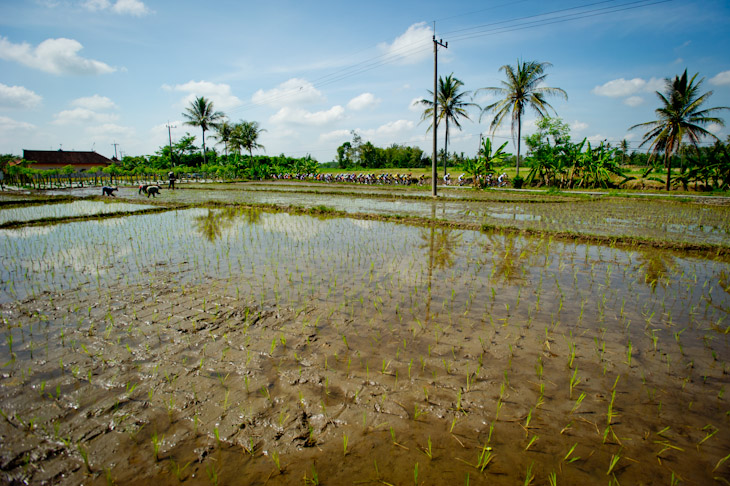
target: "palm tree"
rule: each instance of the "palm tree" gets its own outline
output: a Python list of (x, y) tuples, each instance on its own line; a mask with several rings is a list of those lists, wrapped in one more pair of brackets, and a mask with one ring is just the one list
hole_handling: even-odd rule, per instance
[(239, 152), (242, 148), (248, 150), (251, 158), (252, 158), (252, 149), (264, 149), (265, 147), (258, 143), (258, 138), (262, 132), (267, 130), (260, 128), (259, 123), (255, 121), (242, 121), (233, 127), (230, 142)]
[(513, 138), (517, 127), (517, 176), (519, 172), (522, 117), (528, 108), (532, 108), (542, 119), (548, 116), (548, 110), (555, 112), (554, 108), (544, 99), (548, 96), (560, 96), (567, 100), (567, 93), (560, 88), (554, 88), (542, 86), (547, 75), (544, 70), (553, 65), (547, 62), (528, 61), (524, 62), (518, 60), (516, 67), (509, 65), (502, 66), (499, 70), (505, 72), (507, 80), (502, 82), (502, 87), (488, 87), (477, 90), (476, 94), (482, 91), (497, 95), (502, 99), (483, 108), (480, 117), (489, 112), (496, 112), (490, 126), (492, 135), (510, 113), (511, 115), (511, 130)]
[[(449, 128), (449, 123), (453, 123), (456, 128), (461, 129), (459, 118), (463, 117), (470, 120), (466, 110), (470, 107), (478, 107), (478, 105), (464, 101), (470, 95), (470, 91), (460, 91), (464, 85), (462, 81), (454, 77), (452, 73), (445, 78), (441, 77), (439, 79), (437, 99), (437, 124), (444, 120), (445, 124), (444, 165), (444, 176), (446, 173), (446, 169), (448, 154)], [(429, 90), (430, 99), (423, 99), (419, 102), (426, 107), (422, 116), (421, 121), (433, 118), (433, 92)], [(433, 121), (429, 129), (433, 127)]]
[(696, 147), (702, 137), (706, 136), (718, 140), (716, 136), (703, 127), (712, 123), (724, 126), (724, 121), (720, 118), (711, 115), (717, 111), (730, 109), (729, 107), (717, 107), (701, 109), (701, 107), (713, 93), (713, 90), (700, 95), (700, 88), (703, 82), (704, 78), (695, 83), (698, 73), (688, 80), (686, 68), (683, 75), (665, 79), (665, 86), (664, 93), (656, 92), (661, 106), (654, 111), (659, 119), (631, 126), (630, 130), (641, 127), (648, 127), (640, 147), (651, 141), (650, 148), (654, 155), (663, 151), (665, 167), (667, 171), (666, 184), (666, 190), (670, 191), (671, 169), (671, 157), (678, 152), (685, 134)]
[(206, 160), (205, 133), (210, 127), (214, 127), (218, 121), (225, 117), (222, 112), (214, 111), (213, 102), (208, 100), (204, 97), (199, 97), (190, 102), (190, 106), (183, 112), (183, 116), (189, 119), (184, 124), (201, 127), (202, 133), (203, 164)]
[(625, 161), (629, 148), (629, 142), (625, 139), (623, 139), (620, 143), (619, 147), (622, 155), (621, 160), (622, 166), (625, 162)]
[(221, 143), (223, 143), (226, 156), (228, 155), (228, 149), (231, 138), (233, 131), (234, 126), (229, 123), (228, 120), (224, 120), (219, 123), (215, 124), (214, 126), (216, 133), (213, 137)]

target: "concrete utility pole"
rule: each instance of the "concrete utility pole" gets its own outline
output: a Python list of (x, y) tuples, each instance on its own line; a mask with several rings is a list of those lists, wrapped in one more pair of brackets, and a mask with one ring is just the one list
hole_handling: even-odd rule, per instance
[(168, 129), (169, 140), (170, 156), (171, 166), (174, 167), (173, 153), (172, 149), (171, 136), (171, 128), (176, 128), (176, 126), (171, 126), (168, 119), (167, 127)]
[(119, 144), (115, 142), (115, 143), (111, 144), (114, 146), (115, 152), (115, 159), (117, 159), (117, 148)]
[(448, 49), (448, 42), (444, 43), (442, 38), (437, 42), (435, 35), (435, 22), (434, 25), (434, 33), (433, 37), (434, 49), (434, 87), (433, 92), (434, 96), (433, 107), (433, 113), (434, 117), (433, 124), (433, 146), (432, 169), (432, 197), (437, 197), (437, 134), (438, 112), (438, 95), (437, 88), (438, 78), (437, 57), (438, 45)]

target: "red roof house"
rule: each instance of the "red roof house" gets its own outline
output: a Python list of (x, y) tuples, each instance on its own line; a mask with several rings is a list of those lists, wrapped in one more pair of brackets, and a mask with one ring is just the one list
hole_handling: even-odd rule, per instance
[(102, 168), (111, 165), (113, 161), (93, 151), (65, 151), (61, 150), (55, 151), (29, 150), (23, 150), (23, 160), (36, 162), (30, 166), (35, 169), (60, 169), (68, 165), (72, 166), (79, 171), (85, 171), (92, 167), (98, 167)]

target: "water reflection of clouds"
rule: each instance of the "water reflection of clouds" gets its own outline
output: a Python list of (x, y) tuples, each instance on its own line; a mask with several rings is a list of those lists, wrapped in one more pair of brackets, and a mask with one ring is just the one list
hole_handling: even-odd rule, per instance
[(34, 226), (32, 227), (28, 227), (9, 229), (0, 229), (0, 235), (8, 238), (21, 239), (49, 235), (54, 229), (50, 226)]
[(274, 214), (268, 214), (263, 217), (261, 221), (261, 228), (266, 231), (285, 235), (289, 239), (297, 241), (305, 241), (316, 238), (321, 232), (325, 224), (321, 221), (314, 218), (291, 215), (287, 213), (276, 213)]

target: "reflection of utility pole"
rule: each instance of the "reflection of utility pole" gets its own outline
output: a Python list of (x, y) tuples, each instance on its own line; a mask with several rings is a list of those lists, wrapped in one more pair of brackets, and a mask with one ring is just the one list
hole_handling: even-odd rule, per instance
[(115, 143), (111, 144), (114, 146), (115, 152), (115, 159), (119, 159), (117, 157), (117, 148), (119, 144), (115, 142)]
[(171, 136), (171, 128), (176, 128), (176, 126), (174, 126), (170, 125), (169, 120), (167, 125), (166, 125), (168, 129), (169, 141), (170, 154), (170, 158), (171, 166), (174, 167), (173, 153), (172, 149)]
[(432, 202), (431, 207), (430, 238), (429, 241), (429, 256), (428, 279), (428, 290), (427, 288), (428, 296), (426, 306), (426, 323), (430, 322), (431, 314), (432, 288), (432, 279), (435, 255), (434, 257), (435, 217), (436, 207)]
[(434, 97), (433, 106), (433, 112), (434, 116), (433, 125), (433, 146), (432, 169), (432, 197), (437, 197), (437, 134), (438, 102), (438, 95), (437, 86), (438, 78), (437, 57), (438, 45), (447, 48), (449, 43), (443, 43), (442, 39), (438, 41), (436, 40), (435, 31), (435, 21), (434, 23), (434, 34), (432, 39), (434, 44), (434, 86), (433, 93)]

